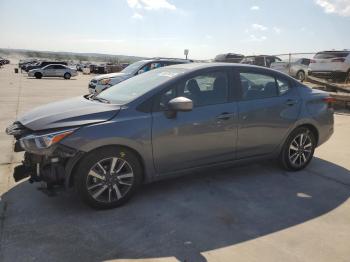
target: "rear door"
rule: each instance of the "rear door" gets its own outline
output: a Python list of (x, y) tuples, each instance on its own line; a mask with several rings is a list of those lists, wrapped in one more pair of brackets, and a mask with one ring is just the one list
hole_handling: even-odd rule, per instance
[(296, 88), (293, 88), (289, 79), (280, 75), (275, 76), (268, 71), (253, 69), (241, 69), (237, 72), (241, 85), (241, 98), (238, 104), (239, 116), (239, 120), (237, 150), (237, 158), (244, 158), (272, 153), (280, 144), (283, 140), (289, 129), (293, 125), (299, 114), (301, 102)]
[[(229, 71), (221, 69), (219, 70), (201, 72), (188, 77), (161, 93), (155, 103), (155, 108), (153, 113), (152, 138), (154, 161), (155, 166), (158, 172), (164, 173), (181, 170), (234, 159), (237, 134), (237, 102), (232, 100), (232, 85)], [(194, 104), (193, 110), (189, 112), (178, 112), (175, 118), (169, 118), (166, 113), (167, 104), (173, 97), (184, 96), (192, 100)]]

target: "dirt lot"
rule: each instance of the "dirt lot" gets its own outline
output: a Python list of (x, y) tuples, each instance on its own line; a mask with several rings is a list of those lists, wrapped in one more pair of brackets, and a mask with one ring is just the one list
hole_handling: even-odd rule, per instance
[(86, 93), (89, 76), (79, 76), (72, 80), (54, 79), (29, 79), (23, 74), (13, 74), (13, 65), (0, 69), (1, 110), (0, 119), (0, 191), (1, 195), (0, 240), (0, 261), (99, 261), (104, 260), (131, 261), (264, 261), (350, 261), (350, 223), (350, 115), (338, 113), (335, 117), (335, 133), (331, 140), (317, 149), (315, 158), (306, 170), (296, 173), (286, 173), (272, 162), (258, 163), (228, 169), (214, 170), (145, 186), (130, 203), (118, 209), (103, 211), (95, 211), (82, 204), (69, 192), (58, 192), (56, 197), (49, 197), (37, 189), (38, 185), (32, 185), (25, 181), (15, 184), (11, 176), (12, 169), (21, 159), (21, 155), (12, 153), (13, 140), (2, 131), (18, 115), (38, 105)]

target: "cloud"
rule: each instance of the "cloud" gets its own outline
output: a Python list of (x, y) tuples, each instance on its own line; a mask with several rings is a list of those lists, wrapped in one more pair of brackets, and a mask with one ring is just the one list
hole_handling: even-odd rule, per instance
[(245, 40), (248, 42), (262, 42), (266, 40), (268, 38), (265, 36), (257, 36), (253, 34), (251, 34), (248, 39)]
[(251, 6), (250, 10), (256, 11), (260, 10), (260, 7), (255, 5), (253, 6)]
[(266, 31), (268, 28), (262, 25), (258, 24), (253, 24), (251, 25), (252, 29), (260, 31)]
[(136, 12), (132, 15), (131, 19), (132, 18), (138, 20), (142, 20), (143, 18), (144, 17), (140, 14)]
[(282, 30), (278, 27), (275, 26), (272, 28), (273, 30), (276, 34), (280, 34)]
[(213, 38), (213, 36), (208, 34), (204, 36), (206, 37), (205, 38), (209, 40)]
[(331, 13), (336, 14), (342, 16), (350, 16), (350, 0), (314, 0), (316, 4), (323, 8), (325, 13)]
[(100, 44), (105, 43), (112, 43), (116, 44), (125, 42), (125, 39), (108, 39), (92, 38), (88, 38), (83, 37), (79, 38), (73, 38), (68, 40), (70, 41), (77, 42), (92, 43), (96, 43)]
[(168, 0), (127, 0), (127, 4), (128, 4), (130, 8), (135, 9), (155, 10), (165, 9), (170, 10), (175, 10), (177, 9), (176, 6), (168, 2)]

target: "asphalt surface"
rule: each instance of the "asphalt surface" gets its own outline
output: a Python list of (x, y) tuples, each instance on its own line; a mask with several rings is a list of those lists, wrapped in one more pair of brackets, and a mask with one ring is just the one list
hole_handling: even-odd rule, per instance
[(13, 140), (2, 131), (20, 114), (42, 104), (86, 93), (90, 76), (79, 76), (72, 80), (54, 79), (29, 79), (23, 74), (14, 74), (13, 65), (0, 69), (0, 146), (1, 150), (0, 157), (0, 261), (98, 261), (105, 260), (128, 261), (266, 261), (350, 261), (350, 255), (350, 138), (350, 115), (338, 112), (335, 117), (335, 133), (329, 141), (316, 150), (316, 156), (307, 169), (296, 173), (284, 172), (273, 160), (224, 169), (214, 169), (144, 186), (128, 204), (118, 209), (103, 211), (95, 211), (82, 204), (73, 192), (58, 191), (55, 196), (49, 196), (37, 188), (41, 186), (26, 182), (14, 183), (11, 175), (13, 167), (21, 161), (21, 154), (12, 153)]

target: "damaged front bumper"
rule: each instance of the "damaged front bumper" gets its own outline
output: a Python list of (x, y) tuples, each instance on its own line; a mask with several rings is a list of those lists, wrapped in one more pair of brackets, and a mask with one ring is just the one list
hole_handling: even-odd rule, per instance
[(77, 162), (81, 157), (83, 153), (67, 147), (62, 145), (57, 145), (55, 149), (52, 154), (48, 155), (39, 155), (25, 152), (23, 161), (21, 165), (15, 167), (13, 175), (15, 181), (17, 182), (25, 178), (29, 177), (29, 183), (38, 182), (45, 182), (49, 188), (56, 185), (64, 185), (69, 188), (70, 183), (70, 179), (73, 168)]
[(67, 188), (70, 184), (70, 179), (73, 168), (77, 162), (82, 157), (83, 153), (75, 149), (63, 145), (59, 143), (53, 145), (45, 149), (41, 149), (33, 147), (28, 147), (26, 142), (27, 147), (23, 148), (23, 137), (30, 136), (32, 132), (19, 123), (15, 123), (6, 130), (7, 133), (14, 136), (16, 140), (14, 147), (14, 151), (17, 152), (25, 151), (23, 160), (21, 165), (15, 166), (13, 176), (16, 182), (29, 177), (29, 183), (38, 182), (44, 182), (47, 184), (48, 188), (57, 185), (65, 185)]

